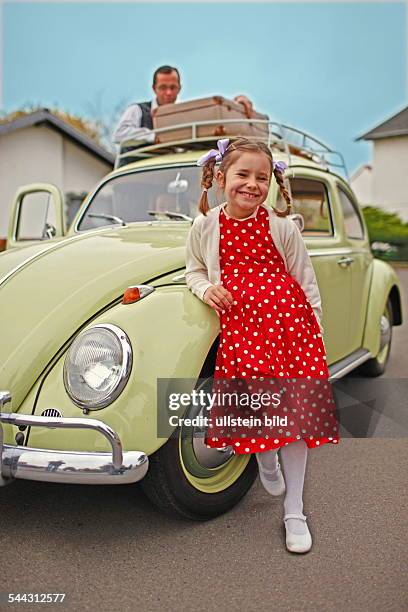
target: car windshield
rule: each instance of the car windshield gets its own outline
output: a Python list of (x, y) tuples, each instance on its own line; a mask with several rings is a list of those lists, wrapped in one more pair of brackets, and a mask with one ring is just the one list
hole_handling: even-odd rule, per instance
[[(87, 230), (117, 223), (125, 224), (139, 221), (151, 221), (161, 219), (176, 221), (182, 219), (184, 215), (193, 218), (198, 215), (198, 203), (202, 190), (201, 185), (201, 168), (196, 166), (172, 167), (163, 169), (154, 169), (135, 172), (116, 177), (104, 184), (93, 197), (79, 223), (78, 230)], [(223, 194), (221, 190), (214, 189), (209, 198), (211, 206), (221, 203)], [(166, 212), (175, 213), (169, 217)]]

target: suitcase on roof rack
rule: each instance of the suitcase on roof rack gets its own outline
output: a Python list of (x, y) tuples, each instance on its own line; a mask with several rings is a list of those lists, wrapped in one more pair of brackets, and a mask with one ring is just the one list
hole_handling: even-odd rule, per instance
[[(174, 142), (198, 138), (220, 136), (240, 136), (264, 139), (268, 138), (268, 123), (255, 123), (251, 120), (258, 120), (269, 121), (269, 116), (254, 111), (250, 121), (246, 116), (243, 105), (220, 96), (213, 96), (185, 102), (162, 105), (156, 108), (152, 113), (154, 129), (169, 128), (165, 131), (157, 134), (156, 141), (161, 143)], [(203, 125), (196, 125), (195, 130), (191, 125), (183, 127), (176, 127), (181, 124), (192, 124), (204, 121), (214, 121), (214, 123)], [(237, 120), (230, 123), (224, 120)]]

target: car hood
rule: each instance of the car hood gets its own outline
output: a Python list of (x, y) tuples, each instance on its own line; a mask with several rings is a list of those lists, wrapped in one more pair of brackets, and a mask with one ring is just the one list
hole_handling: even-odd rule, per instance
[(127, 227), (93, 231), (60, 240), (8, 251), (0, 255), (0, 389), (12, 392), (13, 402), (12, 410), (16, 410), (35, 381), (60, 348), (88, 321), (99, 311), (120, 297), (129, 285), (146, 283), (168, 273), (184, 268), (185, 241), (189, 226), (170, 227), (167, 223), (165, 227)]

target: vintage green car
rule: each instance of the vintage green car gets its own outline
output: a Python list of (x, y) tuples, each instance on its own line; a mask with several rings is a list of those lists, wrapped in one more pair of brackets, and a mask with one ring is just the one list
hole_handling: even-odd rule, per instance
[[(131, 484), (139, 481), (148, 498), (164, 511), (195, 520), (205, 520), (229, 510), (248, 492), (258, 473), (255, 456), (235, 455), (231, 447), (220, 449), (208, 448), (194, 427), (176, 427), (171, 436), (158, 436), (158, 380), (184, 379), (200, 387), (213, 375), (220, 321), (213, 310), (188, 291), (185, 282), (185, 243), (201, 191), (198, 158), (216, 143), (217, 137), (192, 137), (188, 140), (136, 148), (139, 160), (115, 169), (85, 198), (69, 229), (65, 230), (63, 196), (55, 186), (43, 183), (20, 188), (12, 210), (6, 251), (0, 257), (1, 334), (0, 357), (0, 485), (5, 485), (17, 478), (62, 483), (107, 484)], [(293, 222), (301, 222), (304, 239), (313, 262), (322, 296), (324, 336), (331, 379), (338, 378), (353, 370), (370, 377), (384, 373), (391, 346), (392, 326), (402, 324), (401, 293), (398, 278), (390, 266), (372, 256), (365, 222), (350, 186), (335, 168), (345, 169), (341, 156), (306, 134), (287, 126), (270, 123), (268, 140), (275, 159), (287, 162), (286, 176), (294, 204)], [(272, 181), (267, 203), (280, 207), (276, 181)], [(185, 414), (194, 414), (192, 407), (185, 407)], [(213, 204), (223, 201), (220, 193)]]

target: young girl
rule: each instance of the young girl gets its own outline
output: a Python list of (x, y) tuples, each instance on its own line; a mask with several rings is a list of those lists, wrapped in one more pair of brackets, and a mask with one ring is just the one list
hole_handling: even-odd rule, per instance
[[(231, 382), (239, 384), (250, 379), (249, 389), (265, 384), (265, 377), (273, 383), (285, 383), (286, 399), (281, 415), (289, 414), (290, 420), (285, 431), (281, 426), (274, 435), (237, 434), (237, 428), (232, 428), (231, 435), (226, 435), (225, 428), (210, 426), (205, 442), (208, 447), (220, 448), (230, 446), (239, 454), (256, 453), (262, 485), (272, 496), (286, 493), (284, 501), (284, 519), (287, 549), (293, 552), (306, 552), (311, 549), (312, 540), (303, 511), (303, 488), (308, 448), (339, 442), (335, 406), (328, 381), (329, 374), (323, 340), (321, 301), (314, 271), (301, 234), (294, 220), (287, 218), (291, 207), (290, 197), (284, 185), (283, 174), (286, 164), (274, 161), (270, 150), (263, 142), (254, 142), (243, 138), (229, 143), (228, 139), (218, 140), (218, 150), (211, 150), (196, 163), (203, 167), (202, 180), (203, 191), (199, 205), (200, 215), (195, 219), (188, 237), (186, 255), (186, 278), (189, 289), (215, 310), (220, 319), (220, 338), (215, 367), (214, 379), (238, 379)], [(283, 212), (265, 205), (273, 173), (288, 207)], [(215, 165), (220, 160), (220, 165), (215, 175), (218, 186), (224, 190), (227, 201), (213, 209), (209, 208), (207, 192), (213, 184)], [(283, 478), (277, 454), (279, 448), (284, 474)]]

